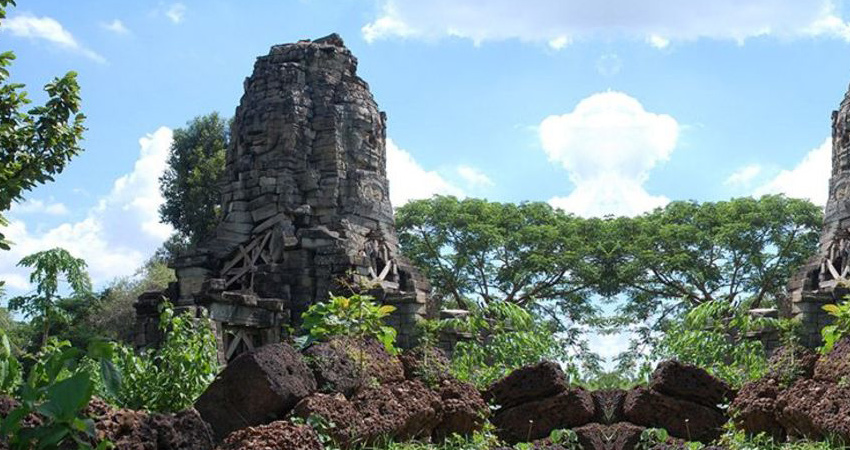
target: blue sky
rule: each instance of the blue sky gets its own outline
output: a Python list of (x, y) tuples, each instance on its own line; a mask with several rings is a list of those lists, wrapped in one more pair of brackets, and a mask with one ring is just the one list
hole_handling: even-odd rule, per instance
[(197, 115), (215, 111), (232, 116), (255, 59), (274, 45), (338, 32), (359, 60), (359, 75), (369, 83), (380, 107), (388, 113), (388, 156), (393, 204), (438, 193), (485, 197), (497, 201), (542, 200), (583, 215), (636, 214), (677, 199), (716, 200), (776, 191), (825, 203), (829, 164), (830, 113), (845, 95), (850, 78), (850, 6), (839, 0), (664, 0), (630, 1), (528, 0), (524, 2), (460, 0), (353, 0), (144, 2), (21, 0), (0, 25), (0, 49), (11, 49), (19, 56), (12, 67), (12, 81), (26, 83), (32, 99), (43, 100), (40, 86), (67, 70), (78, 71), (86, 120), (85, 149), (53, 183), (35, 189), (7, 215), (13, 223), (3, 231), (18, 245), (0, 255), (0, 274), (13, 294), (29, 290), (24, 273), (13, 266), (25, 254), (59, 245), (88, 260), (96, 285), (133, 272), (171, 231), (157, 221), (158, 181), (173, 130)]

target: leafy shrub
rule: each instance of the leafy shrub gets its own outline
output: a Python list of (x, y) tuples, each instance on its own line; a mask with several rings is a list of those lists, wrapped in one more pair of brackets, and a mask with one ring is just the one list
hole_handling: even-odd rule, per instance
[[(15, 397), (20, 401), (20, 406), (11, 411), (0, 423), (0, 437), (7, 437), (12, 450), (19, 450), (63, 448), (74, 443), (80, 449), (91, 448), (90, 442), (96, 440), (93, 420), (84, 416), (83, 411), (91, 399), (93, 392), (93, 386), (89, 373), (79, 365), (84, 352), (70, 346), (69, 342), (52, 339), (47, 341), (39, 354), (34, 357), (35, 361), (28, 374), (25, 382), (18, 387)], [(40, 415), (43, 420), (42, 424), (27, 428), (23, 428), (23, 420), (29, 415), (34, 413)], [(107, 356), (103, 349), (94, 346), (89, 356), (94, 360), (101, 360), (103, 356)], [(97, 448), (102, 449), (107, 448), (109, 442), (101, 442)], [(108, 360), (105, 360), (103, 367), (112, 367)]]
[(396, 352), (395, 346), (396, 330), (389, 326), (384, 325), (383, 320), (396, 309), (388, 305), (377, 305), (370, 296), (355, 294), (349, 297), (339, 296), (333, 296), (326, 302), (311, 305), (302, 317), (302, 327), (308, 334), (309, 341), (323, 341), (335, 336), (343, 336), (357, 338), (375, 338), (383, 344), (386, 349), (392, 353)]
[(710, 373), (736, 386), (740, 386), (746, 381), (760, 378), (767, 371), (767, 358), (762, 342), (746, 338), (748, 333), (762, 330), (766, 327), (780, 327), (777, 319), (755, 318), (728, 302), (712, 301), (698, 306), (687, 313), (683, 321), (673, 326), (662, 339), (659, 346), (660, 357), (664, 359), (672, 358), (704, 368)]
[(830, 352), (837, 341), (846, 336), (850, 335), (850, 300), (850, 295), (845, 300), (845, 301), (839, 304), (831, 304), (823, 306), (823, 309), (833, 316), (834, 320), (833, 324), (824, 327), (821, 331), (823, 339), (823, 344), (820, 349), (821, 353), (826, 354)]
[(548, 325), (537, 320), (532, 314), (515, 304), (503, 302), (496, 302), (472, 311), (467, 317), (444, 320), (442, 326), (471, 334), (471, 340), (458, 342), (452, 355), (451, 367), (452, 373), (458, 379), (470, 382), (479, 387), (484, 387), (520, 367), (536, 363), (546, 359), (557, 361), (569, 361), (569, 356), (556, 335)]
[(0, 329), (0, 395), (11, 395), (21, 382), (21, 368), (20, 364), (13, 354), (10, 342), (5, 332)]
[(159, 326), (165, 336), (160, 348), (146, 350), (138, 353), (126, 345), (114, 344), (114, 361), (121, 379), (120, 387), (113, 392), (97, 392), (108, 400), (122, 407), (163, 412), (176, 412), (191, 406), (197, 398), (213, 380), (218, 370), (216, 340), (206, 318), (196, 319), (187, 314), (175, 314), (171, 305), (166, 303), (162, 307)]

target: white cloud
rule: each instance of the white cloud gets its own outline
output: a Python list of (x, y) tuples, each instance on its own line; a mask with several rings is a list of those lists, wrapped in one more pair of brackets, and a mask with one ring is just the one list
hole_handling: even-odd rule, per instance
[(831, 161), (832, 143), (831, 138), (827, 138), (820, 146), (809, 151), (803, 159), (792, 170), (783, 170), (771, 180), (755, 190), (754, 195), (757, 196), (782, 193), (789, 197), (808, 199), (818, 205), (825, 205), (827, 200), (829, 187), (828, 183), (831, 173)]
[(548, 42), (548, 45), (555, 50), (560, 50), (564, 48), (571, 43), (571, 39), (566, 36), (559, 36), (552, 39)]
[(96, 205), (89, 210), (85, 218), (77, 222), (63, 223), (44, 232), (33, 231), (13, 210), (9, 213), (10, 224), (2, 231), (13, 245), (0, 261), (0, 279), (6, 280), (12, 288), (13, 280), (19, 280), (27, 272), (14, 266), (22, 257), (35, 252), (61, 246), (77, 257), (85, 259), (88, 264), (90, 273), (96, 285), (119, 276), (131, 275), (171, 233), (171, 227), (158, 223), (158, 208), (163, 200), (158, 190), (158, 179), (164, 171), (172, 139), (172, 131), (164, 126), (152, 133), (139, 139), (140, 155), (131, 172), (118, 178), (107, 195), (101, 197)]
[(668, 47), (670, 43), (669, 39), (656, 35), (652, 35), (647, 38), (647, 40), (651, 46), (661, 49)]
[(47, 202), (37, 199), (29, 199), (21, 203), (14, 203), (8, 213), (12, 215), (19, 214), (44, 214), (58, 216), (65, 215), (69, 212), (67, 208), (64, 204), (57, 202), (51, 200)]
[(181, 3), (174, 3), (165, 11), (165, 15), (175, 24), (178, 24), (182, 22), (187, 9), (185, 5)]
[(761, 173), (762, 169), (760, 165), (756, 164), (751, 164), (740, 168), (730, 175), (724, 182), (725, 185), (736, 186), (748, 185), (753, 179)]
[(635, 215), (664, 205), (670, 201), (666, 197), (650, 195), (643, 186), (652, 168), (669, 158), (676, 145), (680, 128), (677, 121), (669, 115), (646, 112), (639, 101), (623, 93), (611, 91), (592, 95), (578, 103), (571, 113), (549, 116), (542, 121), (538, 129), (542, 146), (550, 160), (566, 169), (575, 188), (568, 197), (557, 197), (550, 200), (551, 205), (585, 216), (618, 215)]
[(126, 27), (122, 21), (118, 19), (115, 19), (110, 22), (106, 23), (101, 23), (101, 27), (106, 30), (120, 35), (125, 35), (130, 33), (130, 30)]
[(476, 42), (515, 39), (548, 44), (555, 48), (561, 48), (572, 40), (583, 38), (622, 36), (641, 39), (656, 47), (666, 48), (671, 41), (692, 40), (703, 38), (730, 40), (742, 42), (749, 38), (768, 35), (784, 38), (827, 36), (850, 41), (850, 24), (841, 17), (838, 0), (748, 0), (744, 6), (739, 0), (645, 0), (602, 0), (591, 2), (579, 0), (529, 0), (520, 3), (508, 0), (494, 0), (483, 2), (476, 0), (377, 0), (379, 13), (375, 19), (361, 28), (367, 42), (395, 37), (433, 39), (449, 36), (466, 38)]
[(390, 201), (395, 208), (399, 207), (411, 200), (428, 198), (437, 194), (463, 196), (463, 191), (446, 181), (438, 172), (424, 170), (414, 159), (410, 153), (398, 147), (391, 138), (386, 140), (387, 159), (387, 175), (390, 185)]
[(26, 277), (18, 273), (0, 273), (0, 281), (4, 281), (4, 289), (11, 288), (21, 292), (27, 292), (31, 289), (31, 285)]
[(15, 36), (33, 39), (38, 39), (45, 40), (61, 48), (78, 53), (99, 63), (106, 63), (105, 58), (93, 51), (81, 45), (68, 30), (63, 27), (61, 23), (50, 17), (39, 17), (29, 14), (22, 14), (10, 18), (4, 21), (1, 30), (9, 32)]
[(460, 165), (456, 170), (458, 174), (466, 183), (471, 188), (479, 188), (490, 187), (494, 185), (493, 181), (484, 173), (479, 169), (470, 166)]

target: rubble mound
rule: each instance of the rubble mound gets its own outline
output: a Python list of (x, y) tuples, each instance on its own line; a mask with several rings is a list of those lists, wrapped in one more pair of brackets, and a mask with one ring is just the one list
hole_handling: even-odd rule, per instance
[(494, 412), (491, 420), (497, 429), (497, 436), (509, 443), (526, 442), (544, 438), (557, 429), (581, 430), (585, 444), (591, 448), (628, 448), (636, 433), (645, 428), (664, 428), (675, 438), (708, 443), (719, 437), (727, 417), (718, 404), (732, 396), (731, 387), (697, 367), (673, 361), (659, 363), (647, 387), (637, 387), (630, 390), (601, 390), (592, 392), (567, 385), (565, 375), (556, 363), (546, 362), (518, 369), (490, 386), (484, 396), (499, 406)]
[(829, 437), (850, 443), (850, 387), (847, 383), (850, 379), (850, 339), (846, 338), (837, 343), (828, 355), (815, 359), (814, 355), (803, 352), (798, 355), (802, 365), (795, 378), (781, 377), (773, 369), (762, 379), (745, 384), (730, 406), (730, 411), (735, 420), (736, 426), (749, 433), (767, 432), (777, 438), (820, 440)]
[(593, 423), (574, 429), (578, 437), (580, 443), (585, 449), (604, 450), (630, 450), (636, 448), (644, 428), (627, 422), (621, 422), (609, 425)]
[(450, 360), (442, 349), (430, 346), (425, 347), (421, 346), (417, 346), (402, 353), (399, 358), (403, 366), (405, 379), (420, 379), (428, 384), (438, 383), (452, 378), (449, 372), (450, 364)]
[(315, 343), (304, 351), (305, 360), (315, 376), (318, 388), (321, 392), (339, 392), (350, 398), (361, 387), (376, 383), (386, 383), (402, 381), (404, 377), (404, 371), (401, 361), (396, 357), (387, 353), (382, 345), (374, 339), (365, 339), (361, 340), (343, 337), (339, 337), (326, 342)]
[[(108, 440), (118, 450), (212, 450), (214, 446), (212, 430), (194, 409), (185, 410), (175, 414), (152, 413), (113, 407), (94, 397), (83, 411), (83, 415), (93, 420), (95, 437), (91, 439), (81, 435), (92, 447), (96, 447), (100, 442)], [(15, 408), (19, 406), (18, 402), (8, 397), (0, 396), (0, 419), (4, 418)], [(44, 419), (34, 414), (29, 414), (22, 423), (24, 429), (41, 425)], [(7, 449), (6, 444), (0, 438), (0, 449)]]
[(721, 410), (696, 403), (690, 400), (664, 394), (649, 388), (639, 387), (631, 390), (627, 395), (624, 406), (625, 416), (629, 422), (651, 428), (665, 428), (670, 435), (691, 441), (697, 441), (708, 443), (720, 436), (722, 425), (728, 420)]
[(239, 450), (274, 449), (323, 450), (323, 447), (316, 433), (309, 425), (295, 425), (288, 421), (276, 421), (269, 424), (255, 427), (250, 427), (236, 431), (227, 436), (220, 446), (215, 450)]
[(724, 402), (731, 397), (732, 390), (728, 384), (713, 376), (703, 369), (690, 364), (684, 364), (677, 361), (666, 361), (659, 363), (651, 378), (649, 386), (651, 390), (673, 397), (691, 401), (712, 408)]
[(407, 380), (400, 383), (367, 388), (360, 391), (351, 401), (360, 414), (362, 421), (358, 430), (364, 442), (372, 443), (390, 437), (403, 441), (418, 438), (429, 437), (440, 422), (440, 397), (421, 382), (414, 380)]
[(435, 388), (441, 400), (441, 420), (434, 429), (433, 436), (435, 440), (440, 441), (453, 434), (468, 435), (483, 428), (489, 413), (489, 407), (483, 400), (478, 391), (473, 385), (450, 378), (444, 380)]
[(838, 341), (827, 356), (819, 359), (815, 365), (814, 372), (814, 378), (821, 381), (836, 383), (850, 384), (850, 336)]
[(567, 389), (567, 383), (565, 374), (557, 363), (549, 361), (544, 361), (537, 364), (520, 368), (515, 370), (503, 378), (493, 383), (484, 393), (485, 400), (499, 405), (503, 408), (508, 408), (521, 404), (555, 395)]
[(594, 403), (595, 410), (593, 422), (600, 424), (611, 424), (625, 421), (623, 406), (624, 404), (627, 391), (620, 389), (605, 389), (603, 390), (596, 390), (591, 393)]
[(765, 377), (777, 380), (782, 383), (790, 383), (801, 378), (812, 378), (819, 358), (818, 354), (812, 350), (798, 345), (793, 346), (784, 346), (775, 350), (768, 362), (768, 372)]
[(746, 383), (739, 391), (737, 396), (730, 406), (733, 419), (738, 427), (752, 434), (766, 433), (775, 439), (781, 441), (785, 436), (785, 430), (777, 420), (777, 398), (782, 389), (774, 378), (765, 378), (757, 381)]

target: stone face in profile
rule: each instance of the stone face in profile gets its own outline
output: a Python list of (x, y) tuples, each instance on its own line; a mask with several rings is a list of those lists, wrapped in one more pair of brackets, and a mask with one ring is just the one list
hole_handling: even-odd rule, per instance
[(430, 285), (399, 253), (386, 170), (386, 116), (378, 107), (366, 82), (356, 75), (357, 61), (337, 34), (320, 39), (276, 46), (256, 61), (252, 75), (244, 81), (244, 94), (234, 115), (222, 189), (222, 219), (212, 237), (192, 253), (181, 256), (175, 264), (179, 284), (174, 300), (184, 308), (207, 307), (222, 339), (222, 361), (267, 342), (279, 342), (281, 327), (298, 327), (301, 315), (310, 305), (327, 299), (329, 292), (348, 295), (350, 286), (366, 285), (379, 302), (395, 304), (397, 311), (389, 320), (399, 331), (399, 345), (410, 344), (417, 320), (428, 312)]

